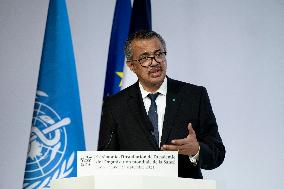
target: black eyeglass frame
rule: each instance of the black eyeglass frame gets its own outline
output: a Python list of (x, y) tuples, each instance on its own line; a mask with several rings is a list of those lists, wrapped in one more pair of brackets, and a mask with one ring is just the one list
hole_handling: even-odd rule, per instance
[[(159, 63), (160, 63), (165, 60), (165, 55), (166, 57), (167, 53), (168, 52), (164, 51), (162, 52), (156, 53), (160, 55), (162, 54), (164, 55), (163, 60), (159, 61), (158, 62), (156, 58), (157, 58), (155, 54), (152, 56), (146, 56), (142, 58), (134, 60), (129, 60), (128, 62), (134, 61), (139, 63), (141, 66), (146, 68), (152, 65), (153, 61), (154, 58), (156, 62)], [(144, 64), (140, 62), (144, 59), (146, 63), (148, 58), (149, 59), (150, 58), (151, 59), (151, 63), (147, 66), (141, 65)]]

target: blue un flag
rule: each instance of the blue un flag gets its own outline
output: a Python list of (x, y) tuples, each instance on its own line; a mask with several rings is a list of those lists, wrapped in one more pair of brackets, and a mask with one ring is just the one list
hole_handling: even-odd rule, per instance
[(76, 70), (74, 57), (70, 29), (66, 7), (65, 0), (50, 0), (49, 5), (42, 54), (37, 89), (33, 115), (29, 145), (27, 156), (23, 188), (27, 189), (38, 188), (50, 188), (50, 180), (55, 179), (76, 176), (77, 172), (76, 163), (76, 152), (85, 150), (84, 136), (81, 112)]

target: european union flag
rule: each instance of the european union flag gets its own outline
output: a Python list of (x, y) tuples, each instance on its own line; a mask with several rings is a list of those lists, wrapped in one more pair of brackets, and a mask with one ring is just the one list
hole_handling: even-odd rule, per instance
[(76, 152), (85, 150), (85, 146), (79, 94), (73, 50), (69, 23), (65, 0), (50, 0), (44, 39), (40, 68), (37, 89), (32, 122), (31, 132), (27, 157), (23, 188), (49, 188), (51, 180), (60, 178), (76, 176), (77, 171), (76, 164)]
[(108, 58), (106, 75), (104, 93), (104, 97), (115, 94), (120, 91), (122, 84), (121, 80), (122, 82), (124, 63), (124, 43), (128, 36), (130, 22), (131, 10), (131, 0), (117, 0), (116, 2), (114, 15), (110, 41)]

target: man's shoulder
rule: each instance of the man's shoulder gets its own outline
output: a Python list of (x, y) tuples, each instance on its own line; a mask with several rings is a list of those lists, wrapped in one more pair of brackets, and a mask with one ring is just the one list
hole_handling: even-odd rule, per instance
[(122, 90), (114, 95), (110, 96), (104, 98), (104, 102), (108, 104), (118, 104), (125, 103), (128, 97), (130, 96), (137, 95), (137, 92), (139, 92), (137, 89), (137, 83), (134, 83), (134, 84)]
[(173, 90), (189, 91), (194, 92), (200, 92), (205, 89), (205, 87), (197, 85), (191, 83), (178, 80), (172, 79), (173, 78), (168, 78), (168, 87)]

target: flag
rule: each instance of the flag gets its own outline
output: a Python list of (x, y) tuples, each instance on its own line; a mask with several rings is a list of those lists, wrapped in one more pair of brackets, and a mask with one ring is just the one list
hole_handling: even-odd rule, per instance
[(131, 18), (131, 22), (129, 34), (130, 35), (135, 32), (141, 30), (152, 30), (151, 5), (151, 1), (149, 0), (134, 0), (133, 5), (132, 13)]
[(124, 44), (128, 36), (130, 22), (131, 12), (131, 0), (117, 0), (116, 2), (113, 21), (110, 41), (108, 58), (104, 92), (104, 97), (115, 94), (121, 90), (123, 73), (124, 63), (125, 58), (124, 53)]
[[(131, 23), (130, 27), (129, 34), (130, 35), (135, 32), (141, 30), (152, 30), (151, 1), (149, 0), (134, 0), (133, 5), (131, 17)], [(126, 66), (125, 66), (123, 71), (124, 75), (122, 83), (123, 84), (122, 88), (125, 88), (131, 85), (138, 80), (135, 74)]]
[(27, 189), (38, 188), (50, 188), (50, 181), (53, 179), (76, 176), (77, 171), (76, 164), (76, 152), (85, 150), (85, 146), (79, 94), (75, 63), (71, 38), (71, 34), (65, 0), (50, 0), (46, 25), (39, 73), (31, 130), (25, 170), (23, 188)]

